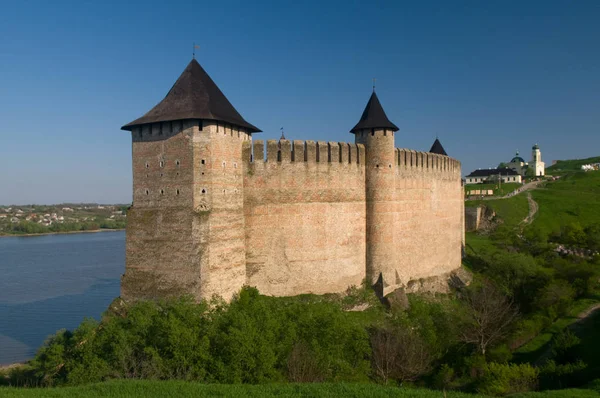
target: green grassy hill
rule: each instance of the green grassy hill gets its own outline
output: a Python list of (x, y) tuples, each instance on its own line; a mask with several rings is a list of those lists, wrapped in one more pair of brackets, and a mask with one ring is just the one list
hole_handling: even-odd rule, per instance
[(539, 211), (533, 225), (548, 233), (558, 230), (562, 226), (574, 222), (578, 222), (584, 227), (591, 224), (600, 223), (600, 172), (580, 172), (568, 174), (556, 181), (547, 183), (543, 188), (532, 191), (532, 195), (539, 205)]
[(585, 159), (560, 160), (555, 164), (551, 166), (546, 168), (546, 175), (562, 175), (571, 172), (577, 171), (581, 171), (581, 166), (585, 164), (596, 163), (600, 163), (600, 157), (593, 157)]

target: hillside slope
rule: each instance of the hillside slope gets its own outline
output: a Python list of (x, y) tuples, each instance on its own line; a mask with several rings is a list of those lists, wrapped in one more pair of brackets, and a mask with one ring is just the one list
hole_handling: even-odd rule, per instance
[(569, 172), (577, 171), (581, 171), (581, 166), (585, 164), (600, 163), (600, 156), (598, 157), (594, 157), (583, 159), (561, 160), (557, 161), (557, 163), (551, 166), (546, 168), (546, 175), (562, 175)]

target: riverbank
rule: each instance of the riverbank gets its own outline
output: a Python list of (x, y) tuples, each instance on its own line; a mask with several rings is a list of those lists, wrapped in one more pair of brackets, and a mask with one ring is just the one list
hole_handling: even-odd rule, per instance
[(27, 237), (40, 236), (53, 235), (74, 234), (89, 233), (108, 232), (112, 232), (125, 231), (125, 227), (121, 229), (100, 229), (94, 230), (74, 231), (70, 231), (50, 232), (44, 233), (22, 234), (4, 234), (0, 233), (0, 238), (11, 237)]

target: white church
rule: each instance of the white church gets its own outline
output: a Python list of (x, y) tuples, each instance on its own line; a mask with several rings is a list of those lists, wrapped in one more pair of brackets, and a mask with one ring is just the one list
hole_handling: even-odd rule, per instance
[(534, 176), (545, 176), (545, 164), (541, 158), (541, 152), (538, 144), (535, 144), (532, 148), (532, 159), (529, 163), (525, 162), (523, 158), (520, 157), (518, 151), (517, 151), (516, 155), (507, 165), (508, 168), (513, 170), (522, 176), (525, 176), (528, 169), (531, 168)]
[(495, 182), (501, 179), (503, 183), (510, 182), (522, 183), (522, 179), (531, 168), (531, 175), (538, 177), (545, 175), (545, 164), (541, 158), (541, 153), (538, 143), (532, 147), (532, 160), (528, 163), (520, 156), (518, 151), (511, 161), (504, 168), (488, 169), (479, 169), (474, 171), (465, 177), (465, 184), (477, 184), (489, 182)]

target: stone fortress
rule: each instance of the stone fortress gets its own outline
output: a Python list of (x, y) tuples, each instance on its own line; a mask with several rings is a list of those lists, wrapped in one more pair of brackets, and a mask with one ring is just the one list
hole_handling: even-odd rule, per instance
[(366, 279), (381, 296), (401, 287), (417, 290), (433, 280), (444, 280), (460, 267), (464, 236), (464, 207), (460, 162), (447, 156), (438, 139), (429, 152), (395, 148), (394, 141), (398, 129), (387, 117), (374, 91), (359, 121), (352, 130), (355, 143), (274, 140), (265, 142), (252, 138), (260, 130), (245, 120), (235, 109), (197, 61), (193, 59), (162, 101), (142, 117), (122, 127), (132, 134), (133, 204), (128, 213), (125, 273), (122, 278), (121, 295), (126, 301), (189, 294), (199, 300), (217, 294), (228, 300), (245, 285), (256, 286), (262, 294), (281, 296), (342, 292)]

